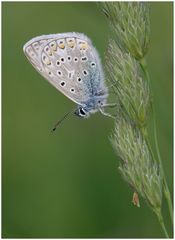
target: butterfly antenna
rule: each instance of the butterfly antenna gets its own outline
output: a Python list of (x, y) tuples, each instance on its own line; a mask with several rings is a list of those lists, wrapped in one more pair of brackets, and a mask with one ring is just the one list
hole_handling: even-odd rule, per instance
[(69, 118), (67, 117), (75, 111), (75, 109), (65, 114), (54, 126), (51, 131), (52, 132), (54, 132), (61, 123), (67, 118)]

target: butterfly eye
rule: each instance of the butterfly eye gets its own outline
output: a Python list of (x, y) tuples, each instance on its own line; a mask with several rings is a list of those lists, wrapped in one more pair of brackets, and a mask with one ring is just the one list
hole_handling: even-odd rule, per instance
[(80, 108), (79, 111), (79, 113), (83, 116), (87, 115), (86, 114), (84, 110), (82, 109), (84, 108)]

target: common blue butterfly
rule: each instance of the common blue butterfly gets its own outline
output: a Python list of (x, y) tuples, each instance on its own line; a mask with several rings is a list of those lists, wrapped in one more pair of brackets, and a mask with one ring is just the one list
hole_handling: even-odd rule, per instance
[(77, 103), (77, 107), (74, 113), (78, 116), (85, 118), (90, 116), (90, 114), (99, 111), (104, 114), (109, 115), (102, 110), (106, 103), (108, 95), (108, 90), (104, 81), (104, 76), (99, 56), (96, 50), (93, 46), (90, 39), (82, 33), (77, 33), (71, 32), (69, 33), (64, 33), (45, 35), (33, 38), (24, 45), (23, 50), (26, 56), (30, 62), (39, 73), (56, 88), (66, 96), (76, 103)]

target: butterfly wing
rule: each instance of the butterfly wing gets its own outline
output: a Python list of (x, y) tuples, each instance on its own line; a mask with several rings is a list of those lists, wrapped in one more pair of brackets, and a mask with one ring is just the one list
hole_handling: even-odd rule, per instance
[(61, 34), (54, 34), (37, 37), (31, 40), (24, 45), (24, 52), (28, 59), (37, 71), (56, 88), (73, 101), (77, 103), (82, 105), (99, 92), (105, 89), (104, 83), (104, 79), (102, 70), (98, 54), (92, 44), (89, 38), (82, 34), (78, 33), (65, 33)]

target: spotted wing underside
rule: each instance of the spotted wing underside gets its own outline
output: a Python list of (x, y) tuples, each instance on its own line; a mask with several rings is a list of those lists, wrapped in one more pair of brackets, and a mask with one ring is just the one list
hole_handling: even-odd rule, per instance
[(79, 104), (83, 104), (90, 98), (94, 95), (94, 92), (100, 91), (100, 88), (103, 88), (103, 76), (101, 76), (102, 72), (100, 64), (98, 55), (96, 51), (92, 45), (90, 40), (82, 34), (76, 33), (67, 33), (63, 34), (54, 34), (37, 37), (31, 40), (24, 45), (24, 52), (28, 59), (37, 71), (56, 88), (73, 101)]

